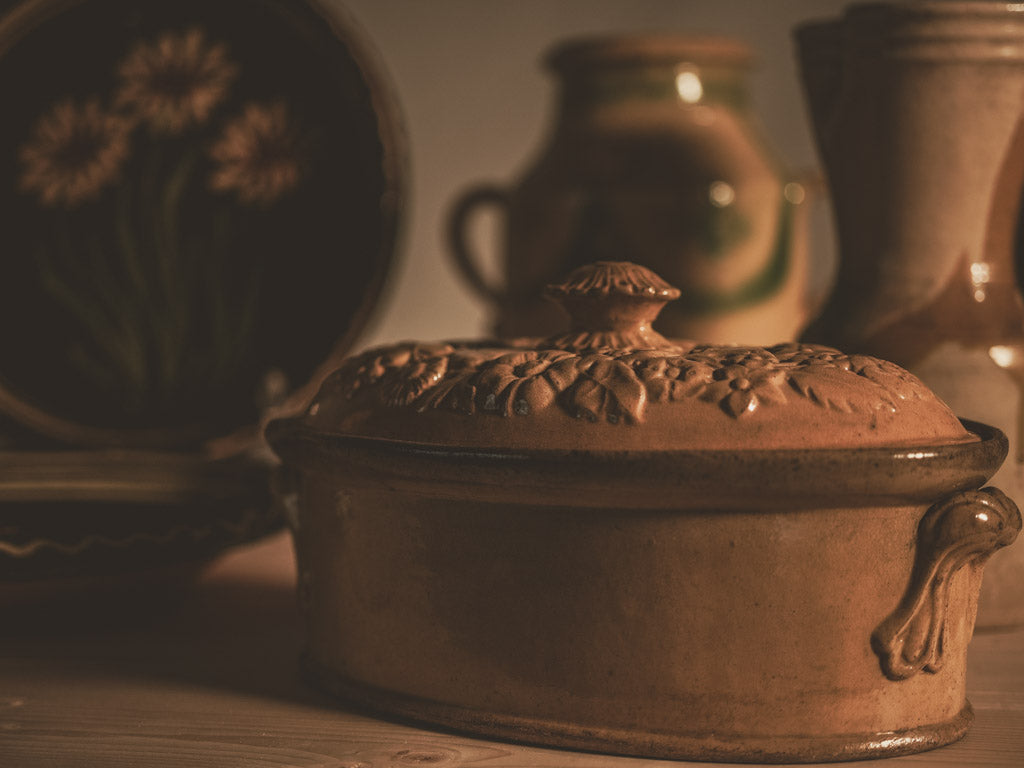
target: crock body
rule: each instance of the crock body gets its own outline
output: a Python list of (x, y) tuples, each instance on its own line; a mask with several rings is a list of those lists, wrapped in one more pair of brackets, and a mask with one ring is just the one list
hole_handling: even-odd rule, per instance
[(598, 472), (588, 486), (563, 490), (580, 503), (540, 503), (541, 492), (512, 456), (493, 481), (522, 492), (521, 502), (474, 482), (438, 485), (434, 492), (395, 474), (310, 468), (295, 484), (295, 536), (307, 629), (306, 670), (313, 682), (380, 711), (487, 735), (559, 746), (680, 759), (798, 762), (853, 759), (918, 751), (953, 741), (965, 733), (972, 717), (965, 696), (965, 666), (981, 575), (980, 560), (951, 571), (940, 598), (943, 615), (918, 622), (918, 628), (939, 625), (941, 658), (935, 667), (894, 679), (879, 656), (877, 632), (914, 591), (915, 574), (933, 558), (918, 528), (935, 504), (925, 500), (883, 504), (867, 497), (837, 506), (784, 494), (781, 504), (767, 479), (764, 495), (713, 503), (666, 476), (660, 502), (647, 498), (632, 506), (604, 493)]

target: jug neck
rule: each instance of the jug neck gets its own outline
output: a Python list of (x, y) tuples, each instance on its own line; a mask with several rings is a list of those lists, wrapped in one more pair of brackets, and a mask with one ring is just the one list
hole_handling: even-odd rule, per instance
[(750, 60), (749, 50), (742, 44), (726, 38), (703, 38), (652, 36), (597, 38), (571, 42), (554, 49), (547, 59), (547, 65), (560, 82), (559, 105), (563, 115), (628, 104), (633, 105), (644, 102), (685, 107), (719, 104), (743, 112), (749, 105), (747, 79)]

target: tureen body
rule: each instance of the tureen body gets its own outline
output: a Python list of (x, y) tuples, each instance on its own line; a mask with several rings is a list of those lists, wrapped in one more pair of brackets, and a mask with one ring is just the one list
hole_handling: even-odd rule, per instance
[(370, 351), (352, 359), (328, 380), (304, 416), (271, 425), (269, 437), (287, 464), (280, 494), (291, 513), (307, 628), (306, 669), (316, 683), (378, 710), (486, 735), (592, 750), (668, 758), (785, 762), (853, 759), (918, 751), (950, 742), (965, 733), (972, 715), (965, 697), (966, 659), (984, 560), (1016, 537), (1021, 518), (1012, 501), (984, 484), (1005, 456), (1006, 437), (985, 425), (962, 423), (912, 375), (884, 361), (796, 343), (767, 348), (719, 347), (662, 339), (648, 322), (674, 290), (633, 264), (601, 264), (582, 270), (551, 291), (577, 318), (572, 333), (538, 342), (406, 344)]

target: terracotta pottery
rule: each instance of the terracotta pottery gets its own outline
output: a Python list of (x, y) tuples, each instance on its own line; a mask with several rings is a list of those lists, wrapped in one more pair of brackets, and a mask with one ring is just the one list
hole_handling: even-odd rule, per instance
[(817, 346), (727, 347), (666, 340), (649, 327), (660, 307), (679, 292), (648, 271), (633, 264), (603, 263), (583, 268), (549, 293), (573, 313), (573, 331), (541, 342), (405, 344), (372, 350), (350, 360), (328, 379), (304, 416), (270, 423), (267, 436), (286, 463), (280, 491), (294, 531), (306, 625), (305, 670), (315, 684), (382, 712), (486, 735), (550, 745), (663, 758), (786, 762), (855, 759), (925, 750), (961, 737), (973, 717), (965, 696), (965, 664), (983, 563), (994, 550), (1012, 542), (1022, 525), (1017, 507), (999, 490), (981, 487), (1005, 457), (1006, 439), (997, 429), (961, 421), (917, 379), (892, 363)]
[[(540, 152), (511, 186), (484, 185), (467, 190), (454, 205), (449, 225), (451, 253), (469, 284), (495, 308), (495, 332), (502, 337), (550, 335), (563, 327), (564, 317), (540, 298), (543, 286), (595, 258), (622, 258), (650, 267), (683, 288), (682, 297), (659, 318), (659, 329), (670, 335), (724, 343), (775, 343), (794, 339), (807, 317), (806, 191), (769, 150), (752, 113), (746, 92), (750, 51), (736, 40), (663, 36), (637, 36), (573, 40), (554, 49), (545, 62), (560, 84), (554, 122)], [(467, 230), (480, 213), (489, 208), (499, 213), (505, 231), (500, 249), (502, 285), (484, 279)]]
[[(836, 286), (822, 313), (804, 334), (804, 339), (891, 359), (916, 374), (961, 416), (996, 425), (1009, 435), (1011, 458), (994, 480), (1019, 502), (1024, 498), (1024, 415), (1021, 398), (1024, 385), (1024, 307), (1015, 281), (1012, 250), (1024, 171), (1024, 5), (989, 2), (910, 2), (853, 5), (840, 20), (809, 23), (796, 31), (801, 68), (818, 144), (831, 188), (840, 247), (840, 264)], [(979, 608), (979, 627), (1024, 624), (1024, 550), (999, 554), (990, 565)]]

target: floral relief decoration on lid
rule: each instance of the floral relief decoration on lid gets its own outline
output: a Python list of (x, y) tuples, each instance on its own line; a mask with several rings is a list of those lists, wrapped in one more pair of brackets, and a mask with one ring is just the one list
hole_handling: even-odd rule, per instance
[[(610, 439), (615, 447), (765, 447), (849, 444), (904, 444), (937, 439), (954, 442), (972, 439), (947, 406), (913, 375), (891, 362), (814, 345), (785, 343), (769, 347), (726, 346), (666, 340), (649, 327), (660, 307), (679, 292), (645, 268), (628, 263), (605, 263), (586, 266), (547, 293), (565, 305), (574, 319), (571, 332), (543, 340), (517, 340), (512, 342), (406, 343), (373, 349), (352, 358), (328, 378), (305, 418), (323, 429), (418, 441), (528, 447), (533, 439), (567, 448)], [(594, 429), (607, 430), (602, 436), (579, 434)], [(446, 415), (455, 428), (440, 428)]]

